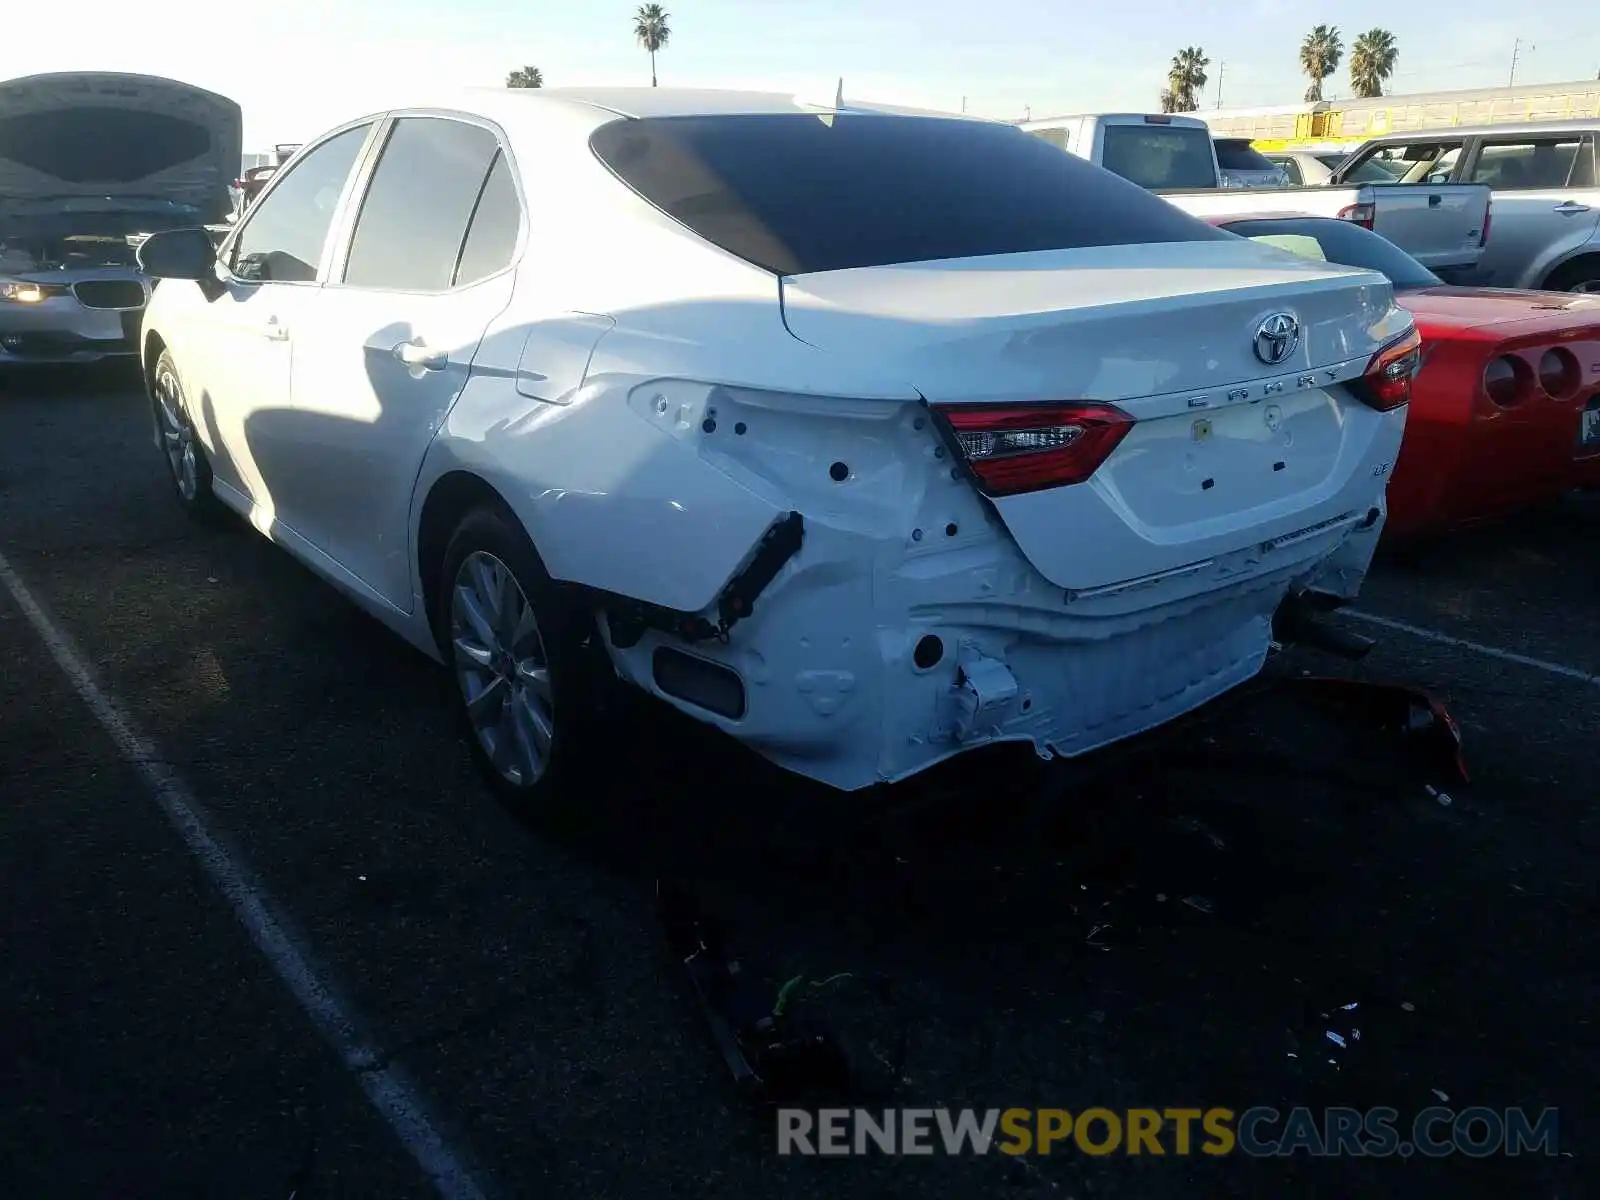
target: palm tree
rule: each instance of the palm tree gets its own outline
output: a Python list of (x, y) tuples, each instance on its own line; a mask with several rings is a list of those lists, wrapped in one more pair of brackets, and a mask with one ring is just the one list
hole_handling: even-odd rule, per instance
[(643, 4), (636, 10), (634, 31), (637, 41), (651, 56), (652, 87), (657, 86), (655, 63), (656, 53), (667, 46), (671, 32), (668, 23), (670, 16), (658, 3)]
[(1169, 87), (1161, 89), (1159, 97), (1160, 109), (1161, 113), (1172, 113), (1177, 111), (1176, 98), (1174, 92)]
[(1380, 97), (1383, 93), (1383, 86), (1393, 73), (1398, 55), (1394, 37), (1389, 31), (1375, 27), (1360, 35), (1354, 43), (1350, 60), (1350, 73), (1354, 94), (1360, 98)]
[(1302, 70), (1312, 80), (1304, 98), (1307, 103), (1322, 101), (1322, 81), (1336, 72), (1343, 55), (1343, 44), (1337, 27), (1318, 24), (1303, 40), (1299, 53), (1299, 59)]
[(506, 80), (506, 88), (543, 88), (542, 71), (536, 66), (524, 66), (509, 73)]
[(1162, 104), (1171, 103), (1172, 107), (1162, 111), (1192, 112), (1199, 108), (1199, 93), (1209, 80), (1206, 71), (1210, 61), (1201, 48), (1190, 45), (1173, 56), (1169, 67), (1168, 87), (1162, 94)]

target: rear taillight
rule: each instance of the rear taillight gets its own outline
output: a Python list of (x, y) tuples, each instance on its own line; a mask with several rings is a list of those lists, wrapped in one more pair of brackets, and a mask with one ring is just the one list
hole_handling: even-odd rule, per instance
[(1538, 374), (1540, 385), (1549, 397), (1556, 400), (1567, 400), (1579, 390), (1582, 378), (1582, 370), (1574, 356), (1566, 348), (1557, 347), (1546, 350), (1539, 361)]
[(1509, 356), (1500, 356), (1491, 360), (1485, 367), (1483, 378), (1484, 391), (1491, 402), (1502, 408), (1513, 407), (1524, 400), (1532, 385), (1532, 372), (1520, 358)]
[(1410, 400), (1412, 380), (1420, 368), (1422, 342), (1419, 332), (1413, 329), (1409, 333), (1379, 350), (1369, 363), (1361, 378), (1353, 382), (1353, 389), (1361, 400), (1371, 408), (1386, 412), (1408, 404)]
[(1492, 198), (1486, 205), (1481, 230), (1479, 245), (1480, 250), (1488, 245), (1493, 212)]
[(1337, 218), (1357, 224), (1369, 230), (1373, 230), (1375, 219), (1375, 205), (1371, 203), (1360, 203), (1345, 206), (1338, 211)]
[(1077, 484), (1087, 480), (1103, 464), (1134, 425), (1134, 419), (1120, 409), (1105, 403), (1042, 403), (933, 406), (985, 495), (997, 497)]

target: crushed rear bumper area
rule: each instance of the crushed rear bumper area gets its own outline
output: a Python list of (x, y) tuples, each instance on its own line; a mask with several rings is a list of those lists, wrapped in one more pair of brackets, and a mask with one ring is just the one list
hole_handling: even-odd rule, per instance
[(845, 791), (903, 779), (965, 750), (1000, 741), (1028, 743), (1041, 757), (1076, 756), (1163, 725), (1258, 675), (1286, 598), (1325, 588), (1336, 603), (1363, 570), (1382, 523), (1375, 518), (1318, 527), (1278, 545), (1253, 547), (1208, 563), (1204, 572), (1169, 574), (1129, 588), (1094, 594), (1063, 593), (1034, 570), (999, 521), (974, 516), (948, 525), (946, 537), (903, 541), (815, 520), (777, 521), (722, 597), (722, 619), (644, 612), (627, 602), (602, 604), (602, 625), (613, 662), (622, 678), (738, 738), (777, 764)]

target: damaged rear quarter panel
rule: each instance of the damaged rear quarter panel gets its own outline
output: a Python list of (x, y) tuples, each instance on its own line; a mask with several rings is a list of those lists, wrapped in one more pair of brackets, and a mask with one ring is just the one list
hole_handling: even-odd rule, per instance
[[(770, 390), (779, 380), (800, 381), (809, 388), (850, 387), (817, 352), (788, 336), (770, 302), (727, 304), (720, 312), (633, 312), (614, 323), (610, 318), (565, 314), (558, 340), (549, 330), (490, 336), (474, 365), (474, 380), (451, 411), (424, 464), (416, 505), (436, 480), (451, 471), (468, 471), (492, 485), (523, 522), (553, 577), (691, 614), (707, 608), (747, 560), (768, 528), (788, 510), (807, 515), (838, 486), (827, 474), (834, 458), (863, 461), (849, 446), (872, 425), (849, 419), (833, 427), (830, 450), (817, 438), (773, 450), (771, 465), (748, 470), (722, 448), (733, 438), (752, 448), (716, 411), (723, 384), (692, 382), (712, 378)], [(891, 413), (917, 396), (900, 384), (888, 405), (871, 399), (820, 403)], [(576, 349), (586, 337), (592, 351), (551, 368), (545, 355), (553, 342)], [(714, 351), (698, 336), (708, 328), (717, 334)], [(530, 368), (545, 377), (530, 386)], [(776, 410), (763, 428), (785, 418)], [(804, 402), (784, 394), (778, 403)]]

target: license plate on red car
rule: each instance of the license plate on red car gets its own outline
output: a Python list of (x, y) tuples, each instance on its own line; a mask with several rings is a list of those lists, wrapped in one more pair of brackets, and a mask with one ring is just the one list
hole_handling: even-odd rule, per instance
[(1579, 441), (1580, 447), (1600, 449), (1600, 398), (1591, 401), (1588, 407), (1581, 414), (1580, 436)]

